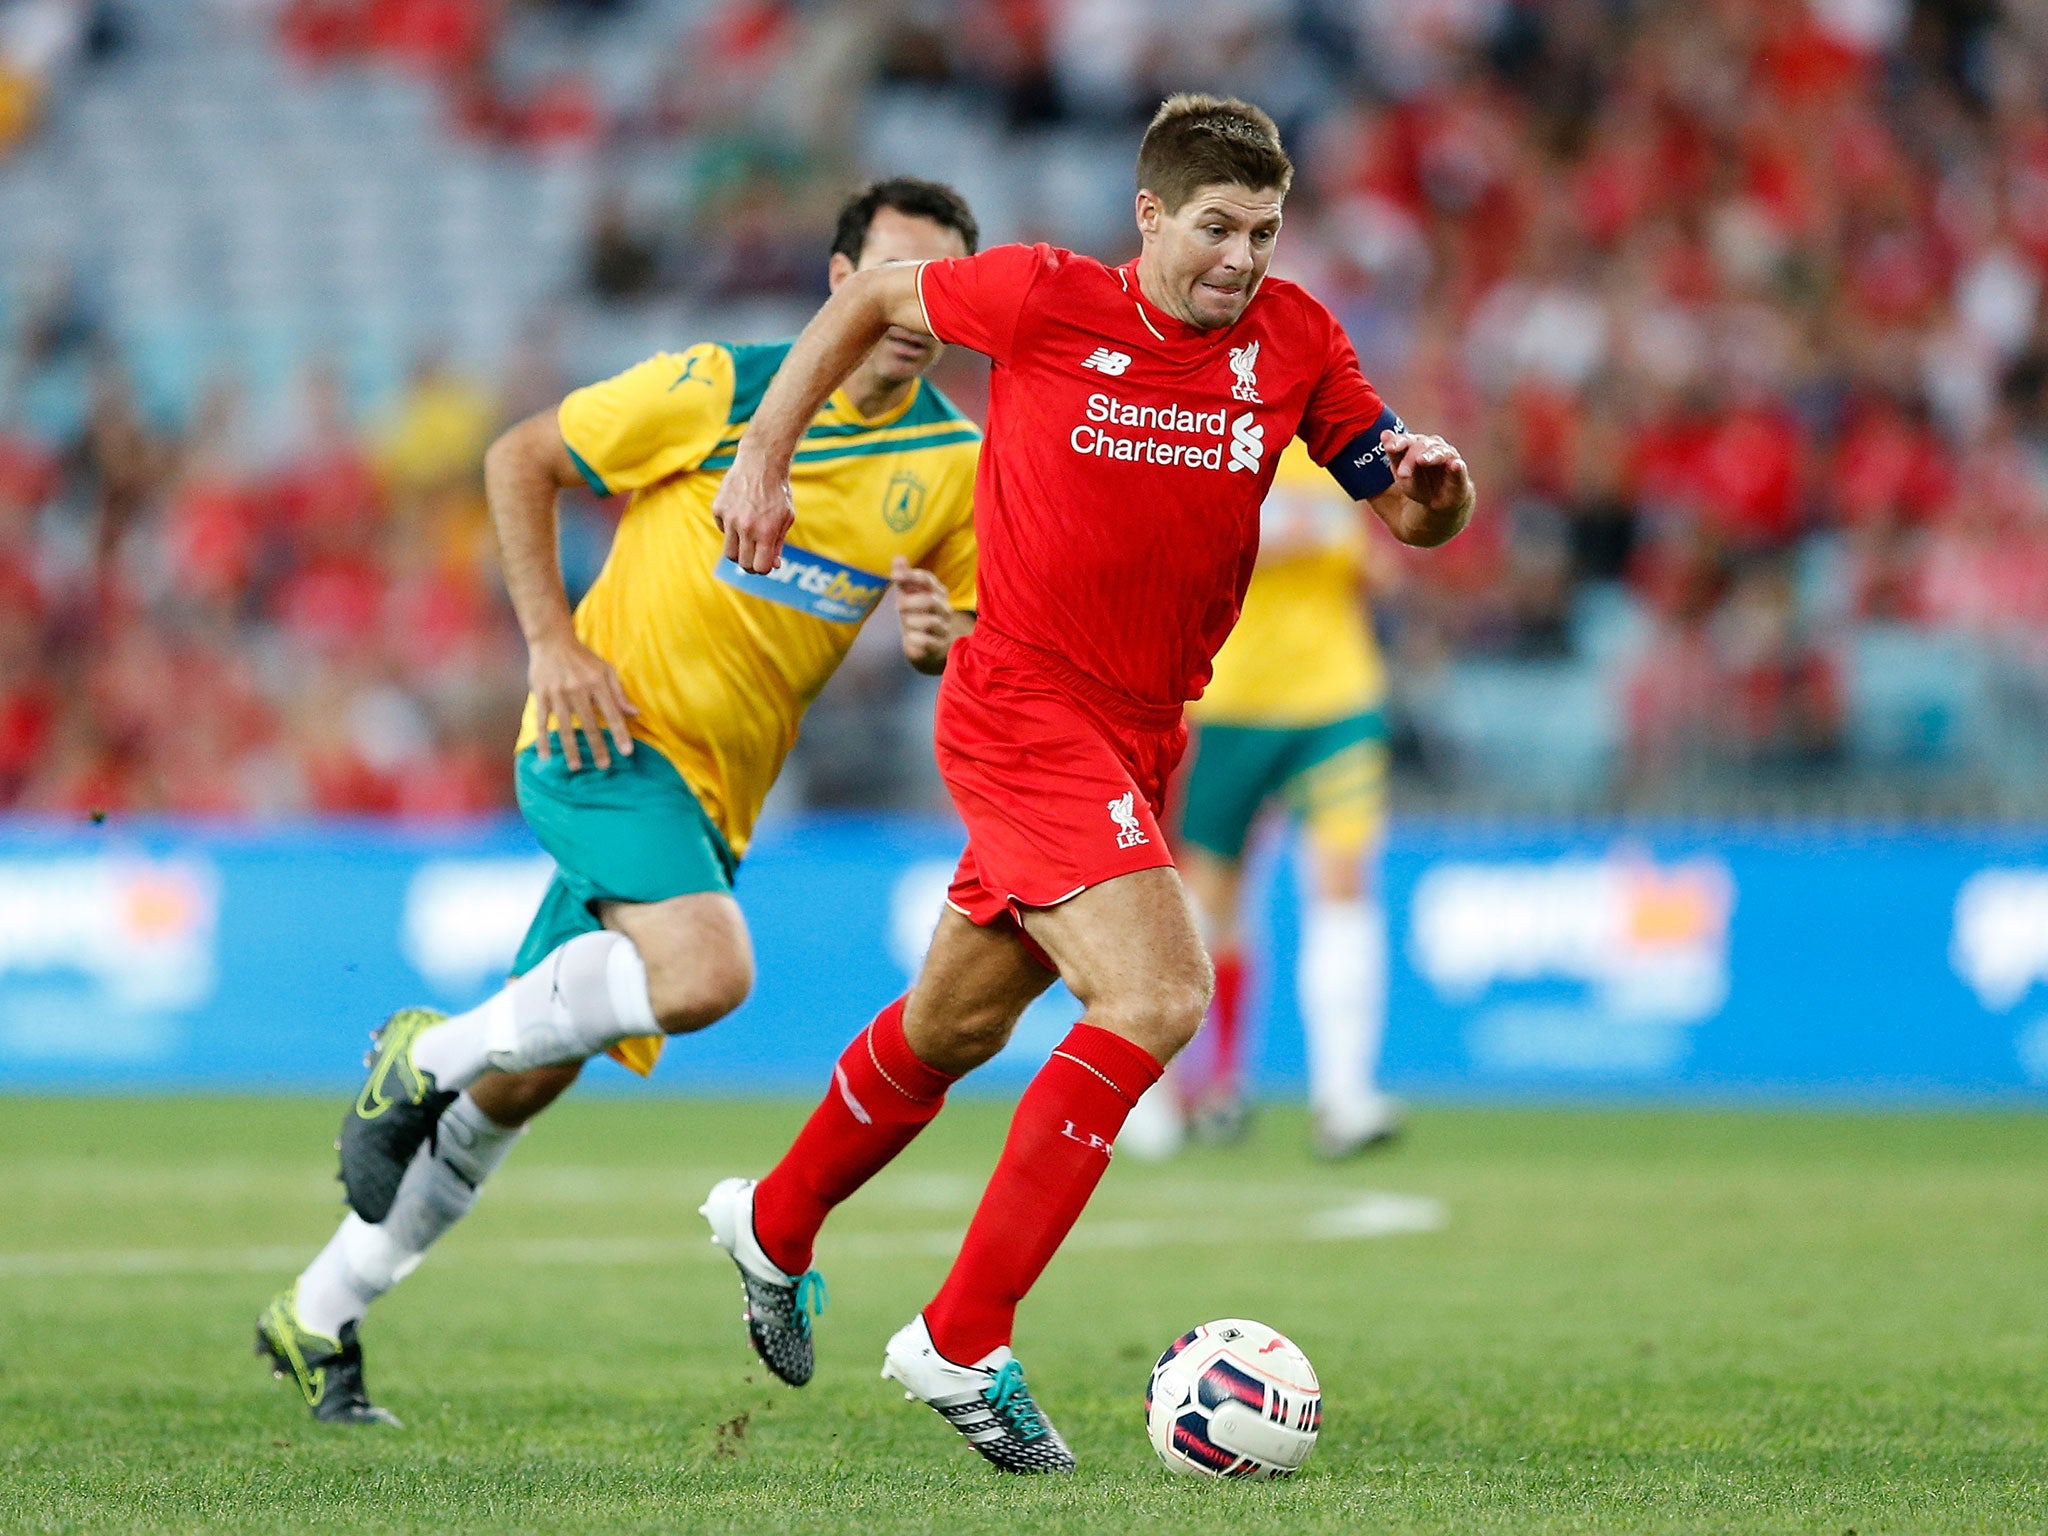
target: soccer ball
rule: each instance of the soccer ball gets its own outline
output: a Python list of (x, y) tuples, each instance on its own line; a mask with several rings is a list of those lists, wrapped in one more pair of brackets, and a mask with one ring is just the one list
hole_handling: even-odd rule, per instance
[(1321, 1420), (1321, 1393), (1316, 1373), (1305, 1355), (1286, 1337), (1260, 1323), (1227, 1318), (1202, 1325), (1175, 1339), (1154, 1366), (1146, 1393), (1148, 1429), (1153, 1446), (1167, 1466), (1176, 1471), (1222, 1477), (1282, 1478), (1304, 1465), (1315, 1444)]

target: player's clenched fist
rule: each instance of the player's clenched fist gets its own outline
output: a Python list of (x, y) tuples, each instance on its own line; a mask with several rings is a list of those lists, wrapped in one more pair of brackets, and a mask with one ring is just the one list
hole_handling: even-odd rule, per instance
[(634, 746), (625, 721), (638, 712), (628, 699), (616, 669), (574, 635), (568, 635), (531, 646), (528, 683), (535, 702), (538, 731), (537, 756), (544, 761), (550, 754), (549, 727), (559, 732), (564, 758), (572, 773), (582, 767), (577, 730), (588, 740), (595, 766), (606, 770), (612, 765), (606, 734), (622, 755), (631, 755)]
[(1439, 435), (1383, 431), (1380, 440), (1398, 488), (1411, 500), (1434, 511), (1447, 511), (1463, 505), (1474, 493), (1468, 467), (1455, 448)]
[(773, 570), (779, 562), (783, 542), (795, 518), (786, 474), (771, 479), (743, 472), (743, 463), (736, 463), (717, 489), (712, 508), (713, 519), (725, 534), (724, 555), (752, 573), (765, 574)]
[(907, 559), (899, 555), (893, 561), (890, 578), (894, 587), (904, 655), (911, 665), (921, 671), (936, 672), (942, 667), (954, 635), (954, 615), (946, 587), (932, 572), (910, 565)]

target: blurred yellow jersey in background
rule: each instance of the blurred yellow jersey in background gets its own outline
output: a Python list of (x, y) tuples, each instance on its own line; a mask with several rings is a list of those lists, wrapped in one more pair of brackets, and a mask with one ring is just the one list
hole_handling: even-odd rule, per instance
[(1364, 598), (1366, 544), (1362, 510), (1310, 456), (1305, 445), (1296, 439), (1286, 449), (1261, 514), (1261, 553), (1237, 624), (1215, 659), (1212, 681), (1188, 712), (1198, 722), (1283, 728), (1317, 724), (1380, 709), (1385, 693), (1384, 669)]
[[(614, 666), (637, 713), (630, 730), (673, 764), (736, 855), (743, 855), (763, 801), (797, 735), (802, 714), (847, 653), (862, 622), (888, 589), (887, 574), (897, 554), (939, 576), (956, 610), (976, 606), (972, 493), (981, 434), (939, 391), (919, 380), (900, 404), (879, 418), (862, 418), (842, 389), (818, 411), (798, 448), (791, 475), (795, 519), (778, 570), (758, 577), (725, 560), (710, 506), (737, 444), (790, 343), (750, 345), (698, 344), (680, 355), (662, 354), (566, 397), (558, 413), (562, 435), (581, 473), (599, 495), (633, 492), (601, 574), (576, 609), (577, 635)], [(534, 743), (539, 727), (529, 698), (518, 746)]]

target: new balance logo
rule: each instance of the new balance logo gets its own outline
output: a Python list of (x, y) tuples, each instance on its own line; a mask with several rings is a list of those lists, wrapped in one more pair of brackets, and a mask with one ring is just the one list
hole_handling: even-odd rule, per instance
[(1111, 376), (1121, 376), (1130, 365), (1132, 358), (1127, 354), (1104, 347), (1098, 347), (1083, 363), (1084, 367), (1092, 368)]
[(1122, 797), (1107, 803), (1107, 810), (1118, 828), (1117, 844), (1120, 850), (1146, 844), (1149, 840), (1136, 814), (1134, 800), (1134, 791), (1127, 791)]
[(1247, 411), (1234, 419), (1231, 425), (1230, 470), (1258, 473), (1262, 465), (1264, 449), (1264, 428), (1255, 421), (1254, 413)]

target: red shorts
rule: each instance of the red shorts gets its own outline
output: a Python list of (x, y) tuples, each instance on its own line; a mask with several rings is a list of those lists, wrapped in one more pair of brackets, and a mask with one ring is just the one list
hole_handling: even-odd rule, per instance
[(1146, 709), (1110, 695), (1046, 654), (983, 629), (951, 650), (935, 715), (935, 748), (940, 772), (968, 831), (968, 842), (948, 894), (949, 904), (980, 926), (1014, 920), (1022, 908), (1054, 906), (1107, 879), (1174, 863), (1159, 825), (1168, 783), (1187, 743), (1187, 731), (1178, 709)]

